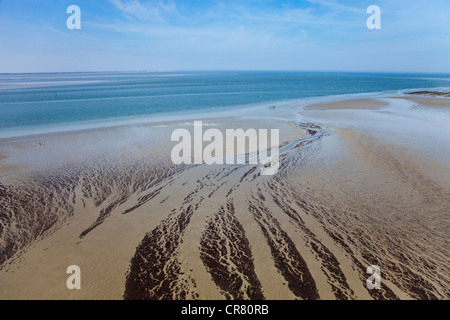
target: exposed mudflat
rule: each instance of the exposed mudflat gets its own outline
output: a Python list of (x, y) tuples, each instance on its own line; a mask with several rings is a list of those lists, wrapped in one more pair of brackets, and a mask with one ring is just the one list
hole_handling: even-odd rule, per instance
[[(208, 125), (220, 128), (281, 128), (281, 143), (290, 147), (282, 153), (280, 171), (275, 176), (262, 176), (259, 165), (174, 165), (170, 159), (170, 132), (181, 124), (141, 127), (122, 141), (123, 133), (120, 128), (106, 136), (103, 131), (2, 142), (0, 156), (0, 299), (446, 299), (450, 298), (449, 244), (450, 180), (448, 164), (395, 141), (388, 141), (376, 133), (342, 125), (328, 125), (325, 118), (308, 122), (272, 120), (257, 121), (225, 119), (213, 121)], [(82, 290), (66, 289), (66, 267), (74, 264), (81, 267)], [(366, 268), (371, 265), (379, 265), (382, 277), (382, 290), (366, 289)]]
[(414, 95), (424, 96), (435, 97), (450, 97), (450, 92), (431, 91), (430, 91), (419, 91), (415, 92), (411, 92), (407, 94)]

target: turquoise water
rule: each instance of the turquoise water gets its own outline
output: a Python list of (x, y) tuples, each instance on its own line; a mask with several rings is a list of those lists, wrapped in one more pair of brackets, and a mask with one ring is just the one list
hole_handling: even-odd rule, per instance
[(338, 73), (284, 72), (231, 72), (149, 73), (76, 73), (54, 74), (0, 74), (0, 136), (32, 129), (44, 129), (50, 126), (63, 128), (69, 124), (128, 118), (149, 117), (180, 112), (189, 112), (224, 108), (229, 107), (314, 97), (411, 89), (420, 89), (450, 86), (448, 75)]

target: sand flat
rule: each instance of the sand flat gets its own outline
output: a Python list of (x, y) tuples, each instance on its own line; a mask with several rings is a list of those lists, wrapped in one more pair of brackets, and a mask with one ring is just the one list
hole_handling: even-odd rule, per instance
[(387, 106), (388, 104), (387, 102), (374, 99), (357, 99), (353, 100), (349, 100), (329, 102), (313, 104), (305, 107), (304, 110), (345, 110), (366, 109), (375, 110), (380, 109)]
[(420, 105), (425, 107), (442, 108), (450, 108), (450, 98), (444, 97), (393, 97), (396, 99), (401, 99), (406, 100), (420, 104)]
[[(426, 150), (444, 148), (438, 143), (426, 146), (405, 143), (399, 135), (380, 134), (374, 127), (354, 126), (326, 114), (336, 111), (332, 108), (319, 112), (305, 111), (305, 116), (323, 117), (300, 121), (264, 118), (259, 120), (230, 117), (204, 120), (206, 128), (280, 128), (282, 144), (298, 141), (282, 154), (280, 172), (274, 176), (261, 176), (259, 165), (215, 165), (175, 166), (170, 160), (171, 143), (166, 142), (174, 128), (184, 127), (192, 131), (193, 123), (185, 122), (86, 131), (40, 138), (41, 145), (34, 139), (1, 144), (9, 154), (8, 163), (16, 163), (13, 176), (1, 171), (0, 188), (0, 219), (4, 232), (0, 233), (0, 299), (347, 299), (448, 299), (449, 267), (448, 241), (450, 182), (448, 163), (428, 156)], [(382, 290), (372, 292), (365, 287), (366, 267), (375, 264), (381, 266), (383, 278)], [(74, 263), (82, 269), (82, 290), (73, 291), (66, 289), (66, 268)], [(355, 105), (379, 105), (379, 100), (361, 99)], [(358, 119), (364, 125), (363, 115), (354, 113), (351, 123)], [(393, 130), (380, 121), (382, 132)], [(371, 118), (378, 109), (367, 108)]]

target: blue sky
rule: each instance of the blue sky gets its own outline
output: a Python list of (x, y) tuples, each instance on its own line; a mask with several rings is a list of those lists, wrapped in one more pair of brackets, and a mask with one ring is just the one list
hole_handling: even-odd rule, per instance
[[(0, 0), (0, 72), (112, 71), (131, 70), (170, 71), (195, 70), (304, 70), (333, 71), (450, 72), (450, 0), (307, 0), (303, 1), (239, 0), (222, 1), (214, 0), (67, 0)], [(367, 6), (377, 4), (382, 11), (382, 30), (367, 30)], [(81, 30), (67, 30), (67, 7), (74, 4), (81, 8)]]

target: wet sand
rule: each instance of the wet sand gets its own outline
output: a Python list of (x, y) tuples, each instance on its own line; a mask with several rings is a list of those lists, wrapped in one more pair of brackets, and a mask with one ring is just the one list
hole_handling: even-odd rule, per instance
[(415, 92), (411, 92), (407, 94), (414, 95), (424, 96), (433, 97), (450, 97), (450, 92), (431, 91), (430, 91), (419, 91)]
[(424, 107), (443, 108), (447, 109), (449, 105), (449, 98), (445, 98), (437, 97), (439, 98), (431, 97), (405, 97), (397, 98), (399, 97), (395, 97), (393, 98), (407, 100), (415, 103), (419, 106)]
[[(274, 117), (213, 119), (203, 120), (207, 126), (217, 128), (280, 128), (282, 144), (302, 140), (282, 155), (280, 171), (276, 176), (262, 176), (258, 165), (173, 165), (170, 159), (170, 133), (177, 127), (193, 128), (190, 123), (173, 123), (75, 133), (0, 142), (3, 168), (0, 174), (0, 299), (437, 299), (450, 299), (449, 239), (450, 188), (449, 163), (444, 159), (449, 146), (436, 143), (428, 147), (436, 148), (436, 156), (430, 157), (422, 148), (405, 142), (398, 135), (380, 134), (376, 126), (351, 126), (343, 118), (371, 118), (373, 112), (385, 113), (386, 101), (361, 99), (350, 102), (326, 103), (327, 108), (305, 108), (298, 120), (280, 119)], [(382, 273), (382, 290), (366, 289), (366, 268), (371, 265), (379, 265)], [(66, 289), (66, 267), (74, 264), (81, 267), (82, 290)], [(390, 128), (380, 124), (384, 132)]]
[(352, 100), (346, 100), (338, 102), (331, 102), (319, 103), (307, 106), (304, 110), (339, 110), (366, 109), (375, 110), (380, 109), (388, 105), (386, 102), (374, 99), (356, 99)]

